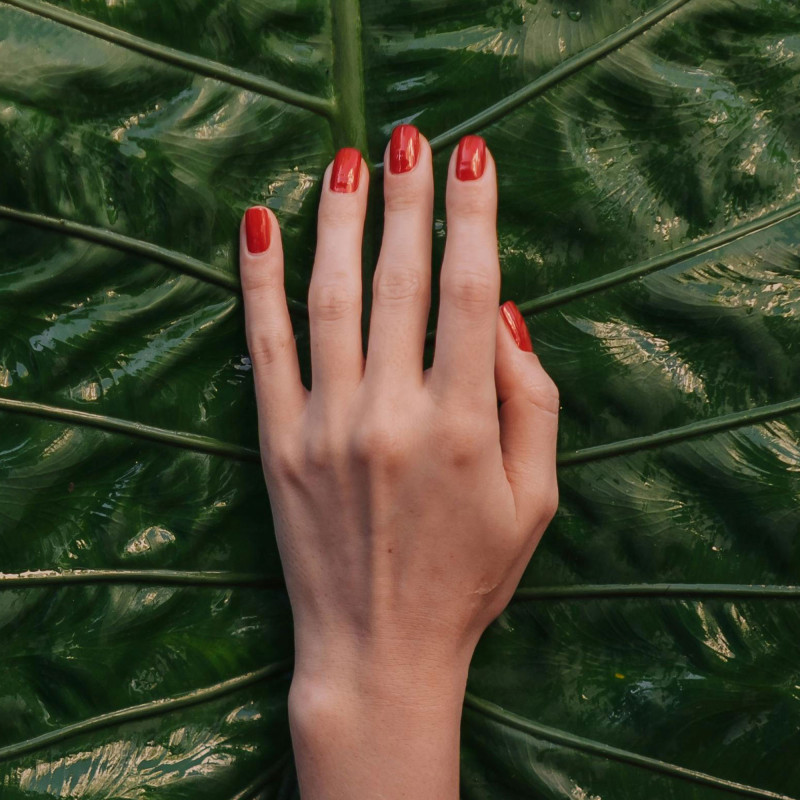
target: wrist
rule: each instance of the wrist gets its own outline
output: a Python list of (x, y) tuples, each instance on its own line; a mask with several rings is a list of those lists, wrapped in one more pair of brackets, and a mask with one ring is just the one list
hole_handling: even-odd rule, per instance
[(317, 641), (312, 647), (298, 639), (296, 643), (296, 656), (293, 682), (296, 691), (311, 692), (320, 700), (327, 697), (341, 697), (356, 703), (382, 705), (401, 704), (405, 706), (439, 704), (435, 701), (460, 705), (463, 700), (469, 666), (474, 646), (455, 648), (435, 646), (421, 646), (412, 642), (390, 642), (373, 640), (366, 644), (349, 644), (341, 638), (335, 647), (321, 645)]
[(406, 721), (459, 718), (466, 686), (468, 663), (453, 662), (447, 667), (439, 662), (430, 663), (423, 660), (414, 665), (394, 660), (337, 660), (333, 658), (322, 664), (298, 664), (295, 669), (289, 696), (289, 715), (292, 726), (308, 725), (318, 727), (328, 719), (343, 720), (394, 715), (402, 713)]
[(393, 652), (372, 653), (339, 651), (324, 661), (298, 660), (289, 695), (289, 717), (302, 794), (315, 800), (348, 796), (381, 796), (387, 799), (413, 797), (419, 800), (457, 800), (460, 724), (469, 660), (460, 658)]

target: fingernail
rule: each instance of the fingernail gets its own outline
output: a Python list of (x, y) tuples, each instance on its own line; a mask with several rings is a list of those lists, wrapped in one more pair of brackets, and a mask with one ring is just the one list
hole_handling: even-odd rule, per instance
[(482, 137), (475, 135), (467, 135), (462, 138), (459, 143), (456, 161), (456, 177), (461, 181), (475, 180), (481, 177), (484, 171), (485, 165), (486, 144)]
[(270, 240), (270, 222), (268, 213), (266, 207), (257, 206), (247, 209), (245, 215), (245, 227), (247, 248), (250, 253), (256, 254), (265, 252), (269, 248)]
[(361, 167), (361, 156), (360, 151), (354, 148), (342, 148), (336, 154), (332, 169), (330, 181), (330, 189), (335, 192), (351, 193), (356, 191), (359, 183)]
[(416, 166), (419, 153), (419, 131), (415, 126), (406, 124), (396, 126), (392, 133), (390, 144), (390, 171), (394, 174), (409, 172)]
[(528, 352), (533, 352), (533, 348), (529, 332), (523, 316), (514, 302), (509, 300), (501, 305), (501, 313), (519, 349)]

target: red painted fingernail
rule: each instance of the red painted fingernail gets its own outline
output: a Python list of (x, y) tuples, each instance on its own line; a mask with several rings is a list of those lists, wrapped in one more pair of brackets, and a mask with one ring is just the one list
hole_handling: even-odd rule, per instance
[(509, 300), (501, 305), (501, 313), (518, 347), (522, 350), (528, 352), (533, 352), (533, 348), (529, 332), (527, 326), (523, 317), (515, 303)]
[(485, 165), (486, 144), (482, 137), (474, 135), (467, 135), (462, 138), (459, 143), (456, 161), (456, 177), (461, 181), (475, 180), (481, 177), (484, 171)]
[(359, 183), (361, 167), (361, 152), (354, 148), (342, 148), (336, 154), (333, 165), (330, 180), (330, 189), (335, 192), (351, 193), (357, 190)]
[(257, 206), (247, 209), (245, 215), (245, 227), (247, 248), (249, 252), (255, 254), (264, 252), (269, 248), (270, 240), (270, 222), (268, 213), (266, 207)]
[(396, 126), (392, 133), (390, 144), (390, 171), (394, 174), (404, 173), (412, 170), (417, 163), (419, 152), (419, 131), (415, 126), (406, 124)]

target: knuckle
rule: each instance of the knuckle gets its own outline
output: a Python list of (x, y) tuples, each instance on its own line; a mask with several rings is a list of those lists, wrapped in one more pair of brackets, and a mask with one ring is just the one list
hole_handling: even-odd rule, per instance
[(403, 192), (394, 186), (391, 191), (385, 192), (384, 205), (384, 210), (386, 214), (416, 210), (421, 207), (421, 199), (419, 187), (415, 186), (404, 187)]
[(448, 301), (463, 311), (481, 311), (496, 304), (497, 284), (496, 280), (486, 273), (474, 270), (456, 270), (442, 280), (442, 292)]
[(288, 442), (278, 442), (270, 442), (266, 449), (262, 461), (265, 473), (272, 479), (284, 483), (297, 483), (302, 475), (302, 466), (297, 449)]
[(442, 429), (443, 449), (452, 463), (457, 466), (467, 466), (481, 460), (486, 454), (487, 444), (491, 437), (491, 428), (484, 415), (461, 413), (455, 414), (444, 423)]
[(558, 415), (560, 408), (560, 396), (558, 388), (550, 376), (542, 369), (534, 382), (527, 387), (526, 394), (530, 403), (541, 410), (554, 415)]
[(496, 202), (482, 187), (459, 184), (458, 191), (448, 194), (447, 203), (448, 215), (467, 218), (493, 218), (496, 213)]
[(538, 485), (532, 487), (530, 496), (532, 512), (529, 522), (530, 526), (529, 531), (530, 535), (540, 535), (557, 513), (559, 506), (559, 489), (555, 472), (551, 478), (547, 478)]
[(418, 271), (408, 268), (380, 269), (376, 272), (374, 280), (373, 293), (376, 302), (385, 303), (391, 303), (416, 300), (421, 297), (423, 289), (422, 281)]
[(549, 523), (557, 513), (559, 505), (559, 489), (556, 481), (554, 480), (552, 486), (550, 486), (542, 494), (540, 501), (540, 511), (542, 519), (545, 523)]
[(309, 294), (309, 301), (310, 313), (320, 320), (325, 321), (337, 321), (349, 316), (357, 310), (360, 302), (360, 297), (349, 288), (341, 283), (332, 282), (321, 285), (312, 285)]
[(336, 197), (326, 197), (320, 204), (318, 211), (318, 228), (326, 227), (335, 228), (348, 227), (361, 224), (364, 214), (361, 206), (356, 200), (355, 194), (343, 194)]
[(507, 594), (503, 593), (504, 594), (495, 594), (487, 604), (485, 611), (486, 617), (490, 622), (494, 622), (502, 613), (508, 605), (510, 600)]
[(351, 442), (351, 452), (357, 463), (366, 464), (395, 465), (404, 460), (408, 451), (408, 444), (399, 427), (393, 424), (391, 418), (383, 416), (364, 420), (353, 434)]
[(261, 293), (273, 291), (283, 290), (283, 278), (282, 271), (272, 264), (265, 264), (263, 259), (256, 261), (250, 257), (242, 260), (240, 271), (240, 278), (243, 294), (257, 292)]
[(250, 357), (255, 369), (269, 366), (285, 358), (295, 346), (294, 338), (284, 333), (271, 332), (263, 331), (255, 334), (251, 334), (248, 349)]
[(305, 439), (303, 454), (304, 462), (307, 468), (316, 471), (323, 471), (340, 462), (342, 449), (340, 442), (328, 432), (320, 431), (311, 434)]

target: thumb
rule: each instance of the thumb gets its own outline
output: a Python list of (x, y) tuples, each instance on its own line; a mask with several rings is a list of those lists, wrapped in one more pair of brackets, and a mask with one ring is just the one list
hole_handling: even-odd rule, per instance
[(499, 403), (500, 439), (505, 471), (515, 499), (518, 523), (527, 531), (541, 533), (556, 511), (558, 503), (558, 491), (556, 477), (556, 447), (559, 400), (558, 389), (533, 352), (529, 333), (524, 319), (512, 300), (500, 306), (497, 322), (495, 378)]

